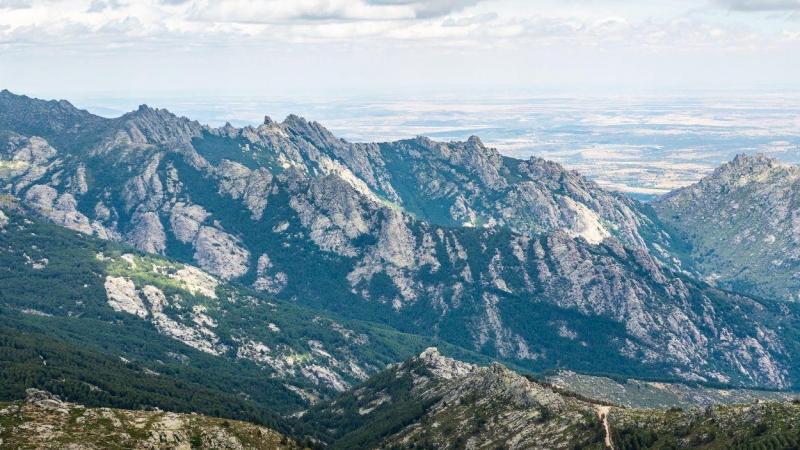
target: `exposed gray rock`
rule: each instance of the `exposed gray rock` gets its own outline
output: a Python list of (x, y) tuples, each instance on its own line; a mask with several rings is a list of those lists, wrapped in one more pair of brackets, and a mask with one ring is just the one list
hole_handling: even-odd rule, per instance
[(60, 195), (55, 189), (47, 185), (34, 185), (26, 192), (25, 201), (35, 210), (55, 223), (77, 231), (89, 234), (95, 234), (99, 237), (106, 239), (113, 237), (99, 222), (91, 222), (87, 217), (77, 210), (77, 202), (71, 193), (64, 193)]
[(192, 205), (179, 202), (172, 209), (170, 215), (170, 224), (172, 232), (178, 240), (184, 243), (193, 243), (198, 235), (201, 226), (210, 215), (200, 205)]
[(436, 347), (429, 347), (418, 356), (419, 360), (437, 377), (442, 379), (449, 380), (463, 377), (476, 370), (477, 366), (459, 361), (451, 358), (444, 357)]
[(127, 241), (141, 251), (152, 253), (163, 254), (166, 247), (166, 235), (160, 219), (157, 213), (153, 212), (136, 213), (132, 221), (132, 228), (127, 237)]
[(26, 391), (25, 403), (47, 410), (62, 412), (66, 412), (65, 409), (68, 405), (57, 396), (49, 392), (43, 390), (32, 388), (28, 388)]
[(196, 236), (194, 258), (203, 269), (223, 279), (235, 278), (243, 275), (248, 271), (249, 251), (242, 247), (237, 239), (233, 236), (215, 228), (207, 226), (202, 226)]
[(143, 318), (148, 317), (148, 311), (138, 294), (135, 286), (132, 280), (122, 277), (115, 277), (107, 276), (105, 282), (105, 288), (109, 306), (117, 311), (124, 312)]
[(242, 200), (251, 212), (253, 220), (260, 220), (267, 202), (273, 176), (267, 169), (261, 168), (253, 171), (238, 163), (224, 159), (216, 171), (220, 179), (219, 189), (221, 193), (226, 194), (237, 200)]
[(144, 296), (147, 300), (152, 312), (152, 320), (159, 332), (180, 341), (189, 346), (201, 351), (214, 355), (220, 355), (227, 351), (227, 347), (219, 342), (219, 337), (212, 331), (201, 323), (194, 327), (186, 325), (175, 320), (166, 315), (164, 310), (167, 306), (167, 299), (161, 290), (153, 286), (147, 285), (141, 290)]
[(254, 289), (274, 294), (278, 293), (285, 288), (288, 282), (288, 277), (286, 273), (280, 271), (276, 272), (273, 270), (273, 265), (267, 254), (262, 254), (257, 261), (257, 278), (253, 285)]

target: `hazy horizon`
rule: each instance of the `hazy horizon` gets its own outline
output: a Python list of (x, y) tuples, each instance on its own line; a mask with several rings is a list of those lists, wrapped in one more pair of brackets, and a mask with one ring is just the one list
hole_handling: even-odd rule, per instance
[(763, 153), (789, 163), (800, 164), (800, 94), (765, 95), (755, 93), (734, 95), (711, 91), (680, 95), (632, 96), (517, 96), (475, 95), (470, 98), (442, 95), (431, 97), (340, 97), (336, 99), (247, 97), (238, 96), (122, 98), (92, 97), (67, 99), (78, 107), (106, 117), (118, 117), (144, 103), (156, 108), (163, 108), (210, 126), (221, 126), (228, 122), (236, 126), (259, 125), (267, 114), (274, 120), (282, 121), (287, 114), (296, 114), (320, 123), (337, 136), (353, 142), (384, 142), (424, 135), (439, 140), (463, 140), (472, 135), (478, 135), (487, 146), (496, 148), (504, 155), (525, 159), (535, 156), (558, 162), (587, 176), (609, 189), (624, 192), (641, 199), (649, 199), (695, 182), (739, 153)]

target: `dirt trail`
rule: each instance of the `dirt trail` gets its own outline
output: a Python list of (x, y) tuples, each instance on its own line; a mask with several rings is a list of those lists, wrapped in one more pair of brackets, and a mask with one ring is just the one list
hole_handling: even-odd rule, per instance
[(607, 406), (602, 406), (598, 405), (597, 410), (599, 418), (602, 420), (605, 432), (605, 447), (614, 450), (613, 441), (612, 443), (611, 437), (610, 424), (609, 426), (608, 416), (610, 412), (611, 407)]

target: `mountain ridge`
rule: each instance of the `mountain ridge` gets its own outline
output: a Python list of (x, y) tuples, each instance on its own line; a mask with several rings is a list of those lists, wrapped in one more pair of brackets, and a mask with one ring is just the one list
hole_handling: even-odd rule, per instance
[[(426, 333), (471, 350), (536, 369), (558, 367), (586, 370), (616, 367), (633, 372), (666, 373), (686, 379), (787, 387), (800, 376), (788, 362), (796, 350), (790, 324), (795, 317), (754, 299), (720, 290), (672, 271), (667, 234), (641, 205), (618, 194), (608, 193), (576, 173), (542, 159), (514, 160), (485, 147), (478, 139), (444, 144), (423, 137), (391, 143), (354, 144), (338, 139), (320, 125), (291, 115), (281, 124), (270, 121), (256, 128), (210, 128), (147, 108), (124, 128), (110, 127), (100, 141), (83, 147), (60, 146), (57, 134), (52, 146), (44, 137), (20, 135), (7, 121), (0, 124), (10, 136), (0, 148), (2, 191), (19, 196), (22, 201), (57, 224), (190, 263), (223, 280), (232, 280), (313, 309), (331, 310), (350, 318), (380, 322), (407, 333)], [(16, 106), (0, 102), (0, 118)]]
[(426, 349), (423, 353), (388, 368), (352, 391), (311, 408), (302, 418), (305, 422), (320, 424), (316, 437), (332, 448), (379, 448), (383, 449), (428, 448), (454, 449), (461, 448), (546, 448), (550, 449), (663, 448), (698, 448), (719, 449), (734, 448), (738, 445), (768, 445), (788, 449), (800, 439), (796, 426), (800, 421), (800, 408), (796, 402), (755, 403), (682, 409), (627, 408), (588, 398), (522, 376), (499, 364), (481, 367), (462, 363), (442, 356), (434, 349)]

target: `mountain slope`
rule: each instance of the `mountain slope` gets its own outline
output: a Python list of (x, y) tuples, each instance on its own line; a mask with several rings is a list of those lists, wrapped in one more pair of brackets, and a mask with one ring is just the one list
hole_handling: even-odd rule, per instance
[[(784, 311), (674, 274), (659, 262), (670, 260), (669, 237), (639, 204), (603, 189), (556, 164), (537, 159), (522, 161), (504, 158), (475, 138), (463, 143), (438, 143), (422, 138), (383, 144), (352, 144), (338, 139), (318, 124), (291, 115), (279, 124), (268, 119), (259, 128), (207, 127), (146, 106), (116, 119), (89, 118), (64, 102), (45, 102), (2, 92), (0, 98), (0, 129), (5, 133), (0, 168), (3, 190), (59, 225), (195, 264), (220, 280), (233, 280), (283, 300), (352, 318), (383, 323), (407, 333), (424, 334), (532, 369), (565, 367), (583, 371), (637, 373), (728, 383), (787, 387), (800, 377), (790, 358), (797, 353), (796, 310)], [(90, 129), (95, 141), (79, 140)]]
[[(337, 319), (224, 283), (194, 267), (159, 258), (36, 220), (11, 203), (0, 209), (0, 307), (2, 346), (0, 376), (6, 381), (0, 393), (2, 399), (18, 399), (28, 387), (38, 387), (63, 395), (66, 399), (94, 405), (131, 407), (153, 406), (180, 411), (197, 410), (210, 414), (263, 422), (278, 414), (294, 413), (312, 402), (348, 388), (391, 363), (419, 351), (437, 340), (398, 332), (384, 326)], [(444, 348), (465, 359), (480, 360), (477, 355), (440, 342)], [(198, 393), (188, 400), (179, 386), (189, 386)]]
[(691, 251), (686, 260), (688, 266), (720, 285), (768, 298), (794, 301), (800, 299), (800, 168), (782, 163), (762, 155), (750, 156), (740, 155), (696, 184), (676, 191), (652, 203), (660, 218), (681, 233), (691, 243)]

